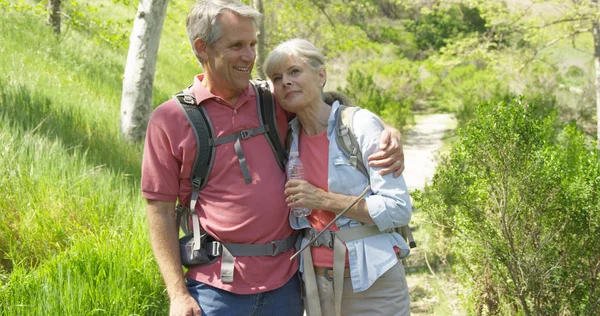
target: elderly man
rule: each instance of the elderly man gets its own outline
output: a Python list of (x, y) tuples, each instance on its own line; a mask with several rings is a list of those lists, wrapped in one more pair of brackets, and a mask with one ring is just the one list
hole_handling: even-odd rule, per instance
[[(191, 193), (190, 174), (196, 153), (196, 139), (184, 113), (175, 100), (169, 100), (158, 107), (153, 113), (148, 125), (143, 161), (142, 180), (142, 194), (147, 200), (147, 213), (152, 247), (170, 298), (170, 315), (301, 315), (303, 310), (297, 260), (289, 260), (295, 249), (289, 246), (271, 255), (247, 255), (234, 257), (231, 262), (231, 274), (223, 275), (226, 265), (221, 256), (209, 264), (189, 268), (184, 277), (181, 265), (175, 211), (175, 202), (188, 206)], [(194, 210), (200, 219), (201, 228), (216, 240), (225, 243), (259, 245), (289, 240), (295, 234), (288, 222), (289, 209), (284, 196), (285, 173), (281, 170), (268, 142), (263, 135), (245, 138), (235, 145), (231, 142), (216, 146), (214, 163), (205, 186), (200, 193)], [(202, 0), (195, 4), (187, 19), (187, 32), (194, 52), (205, 73), (196, 76), (189, 90), (197, 103), (202, 105), (212, 122), (216, 137), (234, 134), (260, 125), (256, 108), (256, 94), (249, 81), (256, 57), (257, 27), (261, 17), (260, 13), (236, 0)], [(398, 137), (385, 137), (380, 147), (386, 149), (370, 157), (373, 164), (387, 167), (384, 172), (402, 173), (403, 167), (403, 155)], [(292, 116), (276, 104), (275, 115), (281, 139), (285, 139), (287, 123)], [(243, 160), (236, 152), (243, 151)]]

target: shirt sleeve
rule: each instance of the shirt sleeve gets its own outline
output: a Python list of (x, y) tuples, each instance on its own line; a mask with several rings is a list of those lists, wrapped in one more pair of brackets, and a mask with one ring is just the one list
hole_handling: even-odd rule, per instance
[(384, 128), (382, 121), (375, 115), (367, 110), (361, 109), (356, 114), (353, 121), (354, 127), (353, 129), (358, 142), (360, 144), (364, 162), (367, 168), (369, 175), (371, 187), (373, 194), (365, 198), (368, 209), (372, 219), (381, 231), (406, 225), (410, 222), (412, 211), (412, 206), (407, 187), (403, 176), (394, 179), (393, 174), (388, 174), (384, 176), (379, 175), (380, 168), (371, 167), (367, 165), (368, 157), (377, 151), (381, 134)]
[(146, 199), (175, 202), (178, 198), (181, 161), (176, 155), (173, 149), (177, 147), (176, 135), (169, 130), (169, 118), (168, 105), (165, 104), (158, 107), (152, 114), (148, 124), (145, 142), (142, 165), (142, 179), (141, 183), (142, 195)]

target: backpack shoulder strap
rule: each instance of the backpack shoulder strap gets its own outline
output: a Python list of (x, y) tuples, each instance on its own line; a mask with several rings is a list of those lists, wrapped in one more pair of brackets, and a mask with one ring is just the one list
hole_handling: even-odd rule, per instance
[[(209, 117), (202, 106), (197, 104), (193, 95), (187, 89), (173, 96), (183, 111), (193, 131), (196, 141), (196, 154), (191, 173), (190, 178), (192, 189), (192, 198), (198, 198), (193, 194), (197, 195), (200, 190), (205, 187), (206, 183), (214, 162), (215, 151), (209, 140), (214, 137), (214, 130)], [(192, 206), (190, 209), (194, 209)]]
[(284, 171), (287, 160), (287, 154), (280, 136), (277, 125), (274, 100), (269, 88), (267, 81), (261, 80), (252, 80), (252, 86), (254, 87), (257, 97), (257, 104), (259, 115), (260, 124), (267, 126), (265, 136), (274, 154), (280, 168)]
[(353, 131), (353, 120), (355, 113), (361, 108), (341, 105), (337, 113), (336, 124), (336, 140), (339, 147), (342, 151), (349, 159), (351, 165), (359, 171), (369, 179), (369, 173), (363, 161), (362, 151)]
[[(370, 178), (362, 157), (362, 152), (354, 134), (353, 123), (354, 114), (361, 108), (341, 105), (338, 111), (336, 121), (336, 140), (340, 149), (348, 157), (351, 164), (367, 178), (370, 183)], [(414, 248), (417, 246), (411, 232), (409, 225), (394, 228), (394, 231), (398, 232), (407, 242), (410, 248)]]

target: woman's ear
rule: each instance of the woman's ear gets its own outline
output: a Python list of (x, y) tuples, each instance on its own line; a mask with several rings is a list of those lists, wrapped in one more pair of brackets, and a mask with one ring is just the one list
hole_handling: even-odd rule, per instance
[(320, 84), (320, 86), (323, 88), (325, 85), (327, 80), (327, 76), (326, 69), (327, 68), (323, 67), (319, 70)]

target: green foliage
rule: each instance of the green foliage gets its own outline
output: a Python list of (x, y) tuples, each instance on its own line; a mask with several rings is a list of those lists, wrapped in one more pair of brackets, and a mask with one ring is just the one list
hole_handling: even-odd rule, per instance
[(489, 100), (495, 96), (506, 92), (508, 88), (505, 83), (501, 81), (497, 75), (493, 72), (481, 65), (481, 62), (476, 61), (462, 64), (449, 68), (432, 65), (428, 69), (433, 75), (423, 81), (419, 88), (421, 92), (426, 95), (428, 99), (432, 100), (432, 105), (439, 109), (456, 113), (458, 119), (461, 124), (469, 120), (474, 116), (476, 106), (480, 103)]
[[(113, 41), (99, 40), (96, 34), (104, 32), (103, 27), (93, 23), (94, 19), (107, 23), (106, 14), (111, 13), (111, 18), (126, 26), (136, 7), (108, 6), (113, 0), (93, 2), (96, 9), (82, 5), (86, 30), (67, 24), (58, 42), (47, 24), (43, 4), (30, 4), (26, 1), (0, 1), (0, 69), (4, 76), (0, 79), (0, 171), (4, 176), (0, 178), (0, 191), (3, 197), (0, 202), (0, 315), (78, 315), (82, 313), (118, 315), (126, 314), (161, 315), (167, 313), (168, 303), (163, 284), (149, 245), (139, 185), (142, 144), (132, 145), (121, 139), (119, 128), (119, 108), (126, 49)], [(161, 41), (164, 51), (160, 51), (154, 90), (155, 104), (161, 103), (190, 82), (199, 68), (190, 53), (186, 37), (172, 30), (182, 28), (167, 19), (164, 30), (166, 34)], [(185, 58), (181, 57), (181, 46), (185, 46)], [(68, 8), (76, 4), (62, 2)]]
[[(64, 252), (55, 256), (33, 271), (21, 266), (16, 266), (0, 290), (0, 315), (78, 315), (85, 314), (124, 315), (168, 315), (168, 300), (164, 293), (159, 271), (147, 246), (148, 239), (128, 231), (112, 230), (102, 230), (97, 234), (81, 236)], [(137, 231), (144, 231), (145, 222), (127, 223)]]
[(600, 236), (600, 155), (575, 126), (568, 126), (560, 132), (555, 114), (541, 120), (535, 106), (515, 98), (509, 102), (484, 103), (477, 108), (475, 117), (459, 134), (460, 138), (453, 147), (450, 155), (443, 159), (422, 201), (422, 208), (433, 222), (446, 228), (438, 233), (441, 238), (449, 238), (448, 244), (457, 259), (456, 270), (462, 280), (472, 313), (509, 315), (516, 314), (554, 315), (561, 314), (589, 315), (599, 313), (600, 289), (597, 285), (599, 275), (600, 249), (597, 241)]
[(361, 107), (369, 110), (379, 116), (389, 124), (393, 125), (402, 130), (408, 124), (413, 122), (414, 118), (411, 109), (411, 100), (407, 98), (401, 98), (393, 91), (388, 91), (381, 88), (375, 83), (371, 75), (365, 75), (358, 71), (352, 70), (348, 74), (346, 87), (343, 89), (343, 93), (351, 99), (354, 104)]
[(485, 26), (486, 22), (481, 16), (477, 7), (469, 7), (461, 3), (451, 5), (447, 7), (439, 6), (434, 7), (431, 11), (425, 11), (416, 21), (408, 23), (409, 30), (413, 31), (417, 46), (420, 50), (438, 50), (446, 45), (449, 41), (466, 36), (471, 33), (482, 33), (486, 30)]

